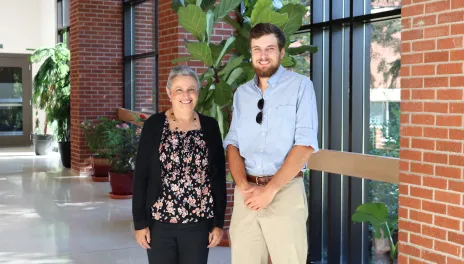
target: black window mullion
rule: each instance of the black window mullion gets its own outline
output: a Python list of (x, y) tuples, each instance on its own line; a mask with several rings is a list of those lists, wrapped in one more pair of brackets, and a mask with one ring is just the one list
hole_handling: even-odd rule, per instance
[(153, 62), (152, 89), (152, 105), (153, 111), (157, 112), (159, 111), (158, 106), (159, 95), (158, 86), (158, 21), (159, 23), (158, 18), (159, 18), (158, 13), (158, 5), (159, 1), (157, 0), (153, 0), (153, 15), (154, 23), (153, 34), (154, 38), (153, 45), (153, 50), (154, 50), (156, 54), (154, 58), (155, 58)]

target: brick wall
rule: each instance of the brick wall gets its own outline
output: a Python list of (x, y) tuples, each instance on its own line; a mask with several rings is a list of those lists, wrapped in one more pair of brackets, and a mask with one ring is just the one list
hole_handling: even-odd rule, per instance
[(400, 247), (399, 263), (464, 263), (464, 157), (463, 150), (464, 136), (463, 123), (464, 105), (463, 101), (464, 83), (463, 71), (464, 51), (463, 41), (464, 29), (464, 0), (402, 0), (402, 53), (401, 84), (402, 90), (401, 101), (401, 147), (400, 156), (401, 162), (399, 210)]
[[(195, 40), (193, 36), (188, 33), (179, 25), (177, 15), (171, 8), (172, 0), (160, 0), (159, 5), (159, 79), (158, 83), (159, 87), (159, 110), (162, 111), (170, 108), (171, 104), (167, 96), (165, 89), (170, 69), (174, 66), (171, 61), (176, 58), (183, 55), (187, 55), (187, 50), (185, 44), (184, 39)], [(234, 34), (234, 29), (226, 23), (221, 22), (214, 26), (211, 41), (216, 44)], [(228, 182), (228, 206), (226, 214), (226, 227), (228, 227), (230, 219), (233, 200), (233, 185)], [(202, 74), (206, 69), (201, 61), (192, 61), (185, 64), (195, 69), (198, 74)], [(232, 13), (230, 17), (235, 17)]]
[(90, 154), (80, 126), (81, 122), (85, 120), (94, 120), (101, 116), (115, 118), (115, 109), (123, 106), (123, 28), (122, 1), (102, 0), (71, 0), (70, 15), (71, 85), (71, 135), (72, 169), (76, 171), (88, 165), (86, 160)]

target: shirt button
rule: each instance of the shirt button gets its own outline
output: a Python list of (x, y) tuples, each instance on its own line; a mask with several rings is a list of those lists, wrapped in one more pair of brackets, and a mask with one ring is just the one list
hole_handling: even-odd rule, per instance
[(261, 168), (261, 166), (258, 166), (258, 168)]
[(262, 135), (264, 136), (265, 134), (263, 131)]

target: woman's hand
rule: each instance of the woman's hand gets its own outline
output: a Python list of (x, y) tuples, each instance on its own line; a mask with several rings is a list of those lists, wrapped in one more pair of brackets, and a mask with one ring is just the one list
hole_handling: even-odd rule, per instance
[(221, 242), (223, 235), (223, 231), (221, 228), (215, 227), (214, 227), (212, 231), (209, 234), (209, 243), (208, 248), (211, 248), (216, 246)]
[(135, 233), (135, 238), (138, 244), (139, 244), (145, 249), (150, 249), (150, 248), (149, 244), (151, 240), (150, 235), (150, 231), (148, 227), (145, 228), (140, 230), (136, 230)]

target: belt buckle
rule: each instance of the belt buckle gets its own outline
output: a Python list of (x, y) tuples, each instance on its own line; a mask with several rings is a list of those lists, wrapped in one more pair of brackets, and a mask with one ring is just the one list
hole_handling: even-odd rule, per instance
[(266, 184), (260, 184), (258, 181), (259, 177), (257, 176), (256, 175), (255, 181), (258, 186), (263, 186)]

